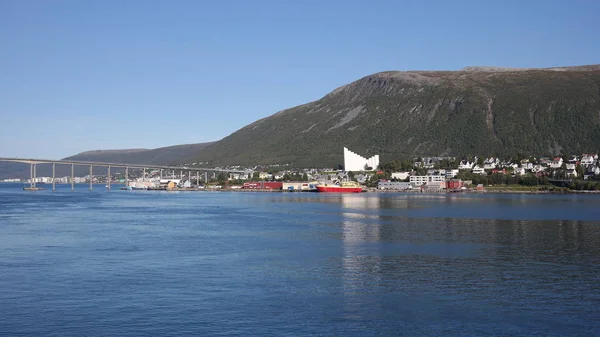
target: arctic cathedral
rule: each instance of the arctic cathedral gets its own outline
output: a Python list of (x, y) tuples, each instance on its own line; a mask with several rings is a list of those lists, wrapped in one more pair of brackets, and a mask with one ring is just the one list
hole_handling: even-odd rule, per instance
[(345, 171), (357, 171), (376, 170), (379, 165), (379, 155), (375, 155), (368, 159), (357, 154), (344, 147), (344, 167)]

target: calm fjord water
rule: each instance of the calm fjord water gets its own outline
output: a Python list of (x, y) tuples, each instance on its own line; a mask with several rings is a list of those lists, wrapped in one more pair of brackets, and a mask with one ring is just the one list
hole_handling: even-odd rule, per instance
[(286, 336), (331, 335), (347, 336), (418, 335), (447, 336), (506, 336), (529, 335), (558, 336), (600, 336), (600, 196), (565, 195), (429, 195), (382, 193), (359, 194), (188, 192), (86, 191), (84, 186), (71, 193), (64, 185), (59, 191), (23, 192), (20, 185), (0, 185), (0, 336), (182, 336), (191, 335)]

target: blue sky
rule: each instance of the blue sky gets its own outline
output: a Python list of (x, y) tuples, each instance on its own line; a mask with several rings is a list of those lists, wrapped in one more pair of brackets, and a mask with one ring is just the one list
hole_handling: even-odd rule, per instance
[(80, 1), (0, 0), (0, 156), (59, 158), (92, 149), (147, 148), (217, 140), (256, 120), (290, 107), (318, 99), (337, 87), (372, 73), (389, 70), (453, 70), (472, 65), (519, 67), (544, 67), (600, 63), (600, 1), (541, 1), (309, 1), (199, 1)]

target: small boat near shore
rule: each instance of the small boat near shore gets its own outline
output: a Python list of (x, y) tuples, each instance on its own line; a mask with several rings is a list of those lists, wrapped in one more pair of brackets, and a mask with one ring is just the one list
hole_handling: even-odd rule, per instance
[(363, 187), (359, 183), (352, 181), (345, 182), (337, 183), (331, 185), (327, 184), (320, 184), (316, 185), (317, 192), (326, 192), (349, 193), (359, 193), (363, 191)]
[(38, 187), (24, 187), (23, 190), (28, 191), (39, 191), (44, 190), (44, 188)]

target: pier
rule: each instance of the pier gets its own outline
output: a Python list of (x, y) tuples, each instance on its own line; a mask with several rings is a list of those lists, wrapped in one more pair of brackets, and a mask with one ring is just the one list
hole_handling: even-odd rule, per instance
[(56, 165), (66, 165), (71, 167), (70, 182), (71, 186), (71, 190), (75, 190), (75, 166), (89, 166), (90, 181), (89, 182), (89, 190), (93, 190), (93, 167), (107, 167), (107, 189), (111, 189), (111, 168), (121, 168), (125, 170), (125, 180), (127, 183), (129, 176), (129, 169), (139, 169), (143, 170), (142, 179), (145, 179), (147, 169), (160, 170), (160, 177), (162, 180), (163, 174), (163, 170), (168, 170), (172, 171), (174, 176), (176, 170), (180, 171), (180, 176), (183, 177), (185, 172), (188, 176), (188, 180), (191, 182), (193, 171), (195, 173), (196, 183), (200, 184), (200, 173), (203, 173), (204, 182), (208, 182), (208, 172), (245, 173), (249, 171), (237, 170), (202, 168), (198, 168), (175, 166), (171, 166), (144, 164), (132, 164), (82, 161), (56, 160), (25, 158), (4, 158), (0, 157), (0, 162), (7, 162), (24, 163), (30, 165), (30, 186), (23, 189), (33, 191), (44, 189), (36, 186), (37, 170), (37, 165), (44, 164), (52, 164), (52, 191), (56, 191)]

